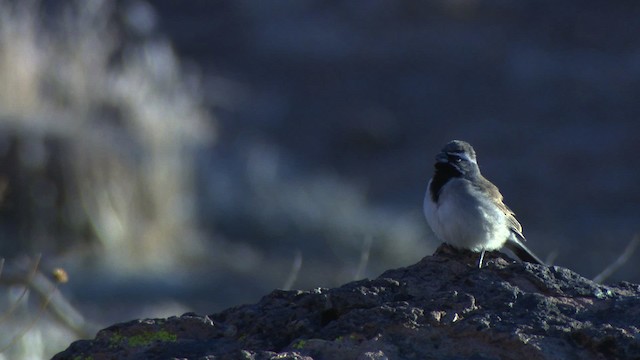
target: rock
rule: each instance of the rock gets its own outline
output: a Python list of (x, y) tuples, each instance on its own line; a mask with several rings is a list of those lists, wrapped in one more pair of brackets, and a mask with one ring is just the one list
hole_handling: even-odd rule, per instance
[(217, 314), (201, 316), (192, 313), (166, 319), (137, 320), (112, 326), (100, 331), (93, 340), (76, 341), (53, 359), (243, 359), (265, 360), (270, 359), (436, 359), (449, 358), (468, 359), (623, 359), (640, 358), (640, 285), (625, 283), (610, 286), (597, 284), (567, 269), (515, 262), (500, 252), (487, 253), (484, 268), (477, 268), (478, 255), (443, 245), (434, 254), (409, 267), (387, 271), (377, 279), (356, 281), (334, 289), (316, 289), (308, 291), (273, 291), (256, 304), (233, 307)]

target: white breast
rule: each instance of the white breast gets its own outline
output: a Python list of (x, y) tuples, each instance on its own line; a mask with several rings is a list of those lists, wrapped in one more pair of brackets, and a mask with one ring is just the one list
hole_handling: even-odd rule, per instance
[(488, 199), (472, 187), (470, 181), (460, 178), (450, 180), (443, 186), (437, 204), (432, 201), (429, 190), (430, 181), (424, 201), (424, 214), (435, 235), (442, 241), (459, 248), (469, 249), (476, 252), (486, 250), (490, 251), (501, 248), (510, 234), (505, 214)]

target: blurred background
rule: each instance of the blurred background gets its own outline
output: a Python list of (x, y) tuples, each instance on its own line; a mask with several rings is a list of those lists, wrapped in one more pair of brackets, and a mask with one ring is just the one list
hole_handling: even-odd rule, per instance
[[(465, 139), (475, 146), (484, 175), (498, 185), (523, 226), (531, 250), (591, 279), (617, 258), (640, 229), (640, 119), (640, 38), (637, 31), (640, 6), (636, 1), (596, 2), (446, 0), (414, 1), (265, 1), (255, 0), (177, 1), (0, 1), (0, 256), (6, 260), (0, 278), (0, 356), (4, 359), (38, 359), (52, 356), (78, 337), (93, 337), (98, 328), (135, 318), (172, 316), (191, 311), (206, 315), (237, 304), (254, 302), (274, 288), (331, 287), (415, 263), (439, 246), (422, 217), (422, 201), (436, 153), (450, 139)], [(607, 280), (640, 282), (639, 253)], [(64, 269), (70, 280), (63, 285), (56, 267)]]

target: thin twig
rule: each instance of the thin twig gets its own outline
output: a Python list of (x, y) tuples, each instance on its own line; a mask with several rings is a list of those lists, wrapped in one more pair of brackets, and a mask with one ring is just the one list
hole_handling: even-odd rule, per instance
[(0, 323), (4, 322), (8, 317), (12, 315), (17, 308), (22, 302), (28, 292), (29, 288), (28, 284), (31, 283), (32, 279), (36, 276), (41, 258), (41, 254), (38, 254), (33, 262), (32, 268), (27, 278), (23, 279), (24, 281), (17, 284), (25, 284), (22, 292), (19, 296), (11, 305), (8, 310), (5, 311), (0, 318)]
[(545, 264), (548, 266), (553, 266), (553, 265), (559, 254), (558, 250), (553, 250), (553, 251), (549, 253), (545, 259)]
[(612, 275), (616, 271), (627, 262), (636, 249), (640, 243), (640, 232), (634, 236), (634, 237), (629, 243), (621, 255), (612, 263), (599, 274), (593, 278), (593, 281), (597, 283), (601, 283)]
[(372, 243), (372, 238), (369, 234), (369, 236), (365, 237), (362, 249), (359, 263), (355, 275), (354, 280), (358, 280), (361, 279), (367, 267), (370, 255)]
[(302, 264), (302, 255), (300, 251), (301, 250), (297, 250), (294, 256), (294, 260), (293, 261), (291, 270), (288, 277), (283, 286), (283, 290), (290, 290), (293, 286), (299, 274)]
[[(29, 274), (25, 274), (26, 270), (25, 265), (9, 266), (5, 267), (2, 275), (0, 278), (0, 284), (9, 285), (23, 285), (27, 290), (32, 290), (34, 294), (41, 298), (46, 309), (60, 323), (72, 331), (79, 337), (85, 338), (93, 336), (98, 329), (97, 325), (87, 322), (84, 318), (66, 299), (57, 288), (58, 284), (53, 282), (38, 270), (39, 258), (35, 258), (34, 265), (29, 265)], [(22, 298), (22, 295), (4, 315), (2, 319), (6, 318), (15, 308)], [(55, 278), (58, 283), (65, 281)]]
[(0, 348), (0, 353), (2, 353), (8, 349), (12, 346), (16, 344), (19, 339), (23, 338), (26, 333), (33, 328), (37, 321), (41, 319), (42, 316), (46, 310), (55, 292), (57, 292), (57, 284), (52, 283), (50, 289), (48, 289), (48, 292), (37, 313), (28, 324), (21, 329), (4, 347)]

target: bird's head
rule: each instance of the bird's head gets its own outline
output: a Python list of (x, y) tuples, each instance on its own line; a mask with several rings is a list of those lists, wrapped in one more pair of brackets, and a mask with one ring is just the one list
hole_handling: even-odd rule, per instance
[(436, 155), (436, 163), (435, 165), (436, 169), (446, 168), (454, 170), (461, 175), (469, 175), (479, 173), (475, 150), (473, 148), (469, 143), (459, 140), (453, 140), (446, 144), (441, 151), (441, 152)]

